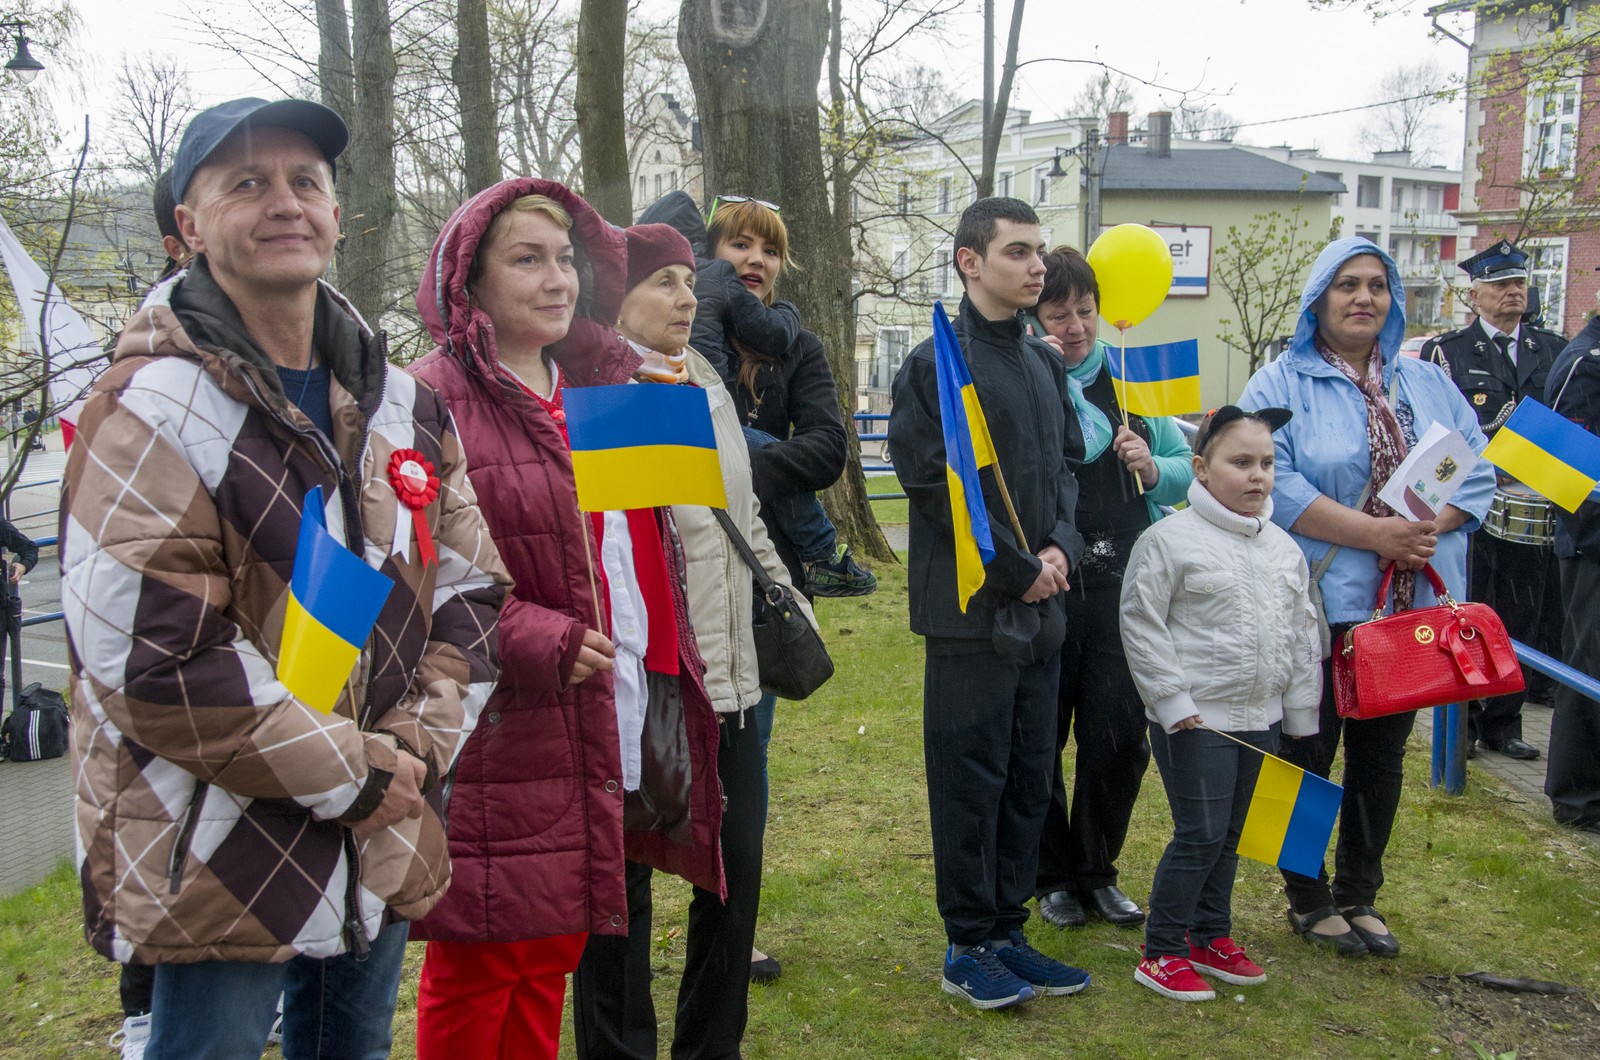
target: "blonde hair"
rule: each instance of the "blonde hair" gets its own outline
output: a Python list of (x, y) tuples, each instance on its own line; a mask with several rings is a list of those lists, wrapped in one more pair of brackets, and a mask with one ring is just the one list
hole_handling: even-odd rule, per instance
[(504, 227), (505, 219), (514, 213), (530, 213), (543, 214), (564, 231), (570, 231), (574, 223), (571, 214), (559, 203), (545, 195), (533, 194), (519, 197), (494, 216), (479, 243), (470, 268), (467, 281), (469, 285), (481, 277), (483, 266), (483, 252), (495, 242)]
[[(800, 267), (790, 254), (787, 226), (777, 212), (754, 201), (718, 203), (707, 228), (707, 237), (713, 258), (723, 243), (745, 232), (761, 240), (772, 243), (777, 247), (783, 268), (799, 271)], [(769, 305), (773, 298), (770, 292), (766, 300)]]

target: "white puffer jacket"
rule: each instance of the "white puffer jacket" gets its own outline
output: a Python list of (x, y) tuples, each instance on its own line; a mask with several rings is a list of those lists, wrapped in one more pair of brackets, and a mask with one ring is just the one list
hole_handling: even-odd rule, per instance
[(1304, 555), (1287, 533), (1271, 522), (1271, 497), (1259, 517), (1241, 516), (1225, 508), (1197, 480), (1189, 489), (1189, 507), (1152, 525), (1135, 543), (1122, 585), (1121, 624), (1126, 655), (1148, 717), (1172, 733), (1180, 721), (1198, 714), (1209, 727), (1225, 731), (1260, 731), (1281, 720), (1284, 734), (1301, 737), (1317, 733), (1321, 683), (1320, 644)]
[[(704, 685), (717, 713), (735, 713), (753, 706), (761, 696), (753, 629), (753, 594), (751, 573), (708, 507), (676, 504), (671, 508), (685, 555), (689, 615), (706, 669)], [(707, 390), (730, 516), (772, 579), (789, 590), (814, 628), (816, 622), (806, 598), (796, 590), (763, 524), (754, 490), (749, 455), (734, 403), (714, 367), (701, 355), (690, 348), (687, 352), (689, 380)]]

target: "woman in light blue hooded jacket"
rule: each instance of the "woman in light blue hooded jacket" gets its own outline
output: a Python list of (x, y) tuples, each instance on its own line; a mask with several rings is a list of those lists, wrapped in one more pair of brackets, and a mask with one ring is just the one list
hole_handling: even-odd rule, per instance
[[(1430, 562), (1456, 598), (1465, 598), (1467, 535), (1477, 528), (1494, 495), (1493, 469), (1480, 462), (1436, 521), (1409, 522), (1375, 497), (1401, 460), (1434, 421), (1459, 431), (1479, 453), (1487, 443), (1474, 413), (1444, 372), (1431, 363), (1397, 355), (1405, 328), (1404, 293), (1395, 264), (1377, 245), (1360, 237), (1335, 240), (1318, 256), (1301, 300), (1299, 318), (1289, 350), (1253, 375), (1238, 403), (1243, 409), (1290, 408), (1295, 418), (1277, 433), (1273, 520), (1293, 534), (1316, 577), (1319, 563), (1337, 548), (1320, 579), (1321, 596), (1335, 642), (1351, 625), (1370, 618), (1383, 570), (1397, 564), (1395, 606), (1432, 606), (1432, 588), (1416, 573)], [(1330, 661), (1325, 663), (1319, 735), (1284, 741), (1282, 758), (1326, 778), (1342, 736), (1345, 754), (1344, 786), (1333, 878), (1324, 867), (1316, 879), (1285, 871), (1291, 925), (1307, 940), (1347, 955), (1396, 956), (1400, 946), (1373, 905), (1383, 880), (1382, 861), (1400, 798), (1404, 747), (1416, 717), (1410, 712), (1364, 721), (1340, 719), (1335, 710)]]

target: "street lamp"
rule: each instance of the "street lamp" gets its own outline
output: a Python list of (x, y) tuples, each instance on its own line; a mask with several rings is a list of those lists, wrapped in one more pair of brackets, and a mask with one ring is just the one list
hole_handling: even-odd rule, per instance
[(1051, 168), (1045, 176), (1052, 179), (1059, 179), (1068, 175), (1062, 164), (1063, 158), (1077, 158), (1080, 163), (1080, 182), (1086, 193), (1086, 208), (1084, 212), (1082, 237), (1084, 248), (1088, 247), (1099, 234), (1101, 210), (1101, 187), (1105, 160), (1097, 126), (1085, 125), (1082, 142), (1072, 147), (1055, 147)]
[(29, 40), (24, 34), (27, 24), (21, 21), (0, 21), (0, 32), (9, 30), (14, 33), (16, 45), (15, 54), (4, 68), (24, 84), (30, 83), (45, 69), (44, 64), (32, 56), (28, 48)]

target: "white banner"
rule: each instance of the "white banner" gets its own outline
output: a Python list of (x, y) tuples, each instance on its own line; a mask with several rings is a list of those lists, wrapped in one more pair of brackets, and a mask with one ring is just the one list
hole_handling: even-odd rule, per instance
[(83, 396), (106, 365), (101, 344), (91, 327), (66, 301), (58, 288), (51, 289), (47, 299), (47, 276), (17, 240), (4, 219), (0, 217), (0, 257), (13, 286), (20, 312), (23, 349), (38, 357), (48, 350), (50, 369), (50, 406), (55, 409), (63, 425), (64, 443), (70, 444)]

